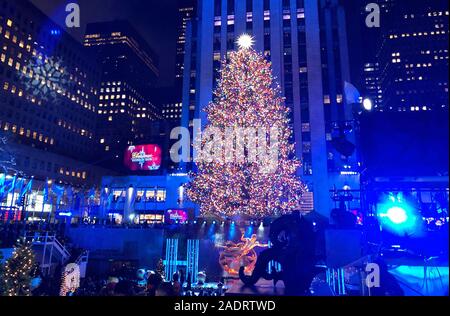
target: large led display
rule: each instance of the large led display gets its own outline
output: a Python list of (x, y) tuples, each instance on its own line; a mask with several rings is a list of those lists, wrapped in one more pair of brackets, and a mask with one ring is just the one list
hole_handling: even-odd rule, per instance
[(150, 145), (129, 146), (125, 152), (124, 157), (124, 164), (129, 170), (134, 171), (153, 171), (157, 170), (161, 167), (162, 157), (162, 153), (161, 148), (157, 145), (150, 144)]
[(188, 213), (184, 210), (167, 210), (165, 214), (165, 222), (168, 224), (181, 223), (185, 223), (188, 219)]

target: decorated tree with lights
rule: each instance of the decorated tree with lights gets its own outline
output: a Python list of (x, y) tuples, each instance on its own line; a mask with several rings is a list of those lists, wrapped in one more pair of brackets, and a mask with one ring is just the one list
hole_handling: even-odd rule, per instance
[[(191, 175), (193, 179), (187, 186), (187, 197), (194, 202), (200, 204), (202, 215), (217, 215), (223, 217), (233, 217), (238, 215), (256, 218), (260, 217), (282, 215), (295, 209), (301, 201), (304, 185), (296, 175), (296, 171), (301, 165), (294, 155), (294, 145), (290, 141), (292, 131), (289, 126), (289, 110), (284, 104), (280, 89), (272, 75), (271, 64), (252, 48), (253, 40), (249, 35), (242, 35), (238, 41), (239, 50), (232, 52), (229, 57), (229, 62), (223, 60), (217, 87), (214, 93), (214, 101), (207, 106), (206, 111), (208, 123), (203, 130), (213, 129), (215, 133), (221, 135), (215, 145), (208, 147), (209, 135), (194, 143), (194, 147), (201, 158), (196, 160), (197, 172)], [(276, 148), (277, 156), (275, 161), (271, 155), (264, 155), (254, 148), (272, 148)], [(212, 151), (217, 159), (204, 159), (205, 149), (208, 154)], [(229, 136), (230, 130), (234, 132), (231, 143)], [(257, 132), (256, 134), (244, 132), (248, 130)], [(218, 142), (226, 145), (217, 147)], [(272, 139), (275, 130), (277, 137)]]
[(2, 278), (3, 282), (3, 296), (31, 296), (31, 290), (30, 288), (35, 259), (30, 244), (21, 244), (16, 247), (11, 258), (7, 260), (4, 269)]

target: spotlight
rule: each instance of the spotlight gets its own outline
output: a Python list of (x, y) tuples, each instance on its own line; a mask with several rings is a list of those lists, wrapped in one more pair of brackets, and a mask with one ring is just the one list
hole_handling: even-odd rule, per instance
[(217, 224), (216, 223), (216, 221), (213, 221), (213, 225)]
[(401, 224), (407, 221), (408, 217), (406, 212), (405, 209), (396, 206), (389, 208), (386, 214), (386, 216), (395, 224)]
[(371, 111), (373, 108), (373, 103), (371, 99), (367, 98), (366, 97), (363, 101), (363, 108), (367, 111)]
[(420, 225), (418, 225), (416, 210), (407, 203), (403, 201), (399, 200), (392, 202), (392, 200), (389, 200), (381, 205), (378, 211), (378, 215), (380, 219), (380, 223), (383, 228), (385, 228), (395, 234), (399, 235), (410, 234), (414, 232), (418, 232), (420, 229)]
[(196, 220), (192, 223), (197, 224), (197, 221)]

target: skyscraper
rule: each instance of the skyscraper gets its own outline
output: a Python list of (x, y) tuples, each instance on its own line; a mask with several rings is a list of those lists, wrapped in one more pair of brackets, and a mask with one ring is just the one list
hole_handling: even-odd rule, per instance
[(8, 145), (15, 158), (17, 171), (29, 177), (33, 176), (41, 179), (50, 178), (76, 185), (86, 185), (99, 182), (101, 171), (92, 165), (97, 156), (97, 144), (95, 132), (98, 90), (100, 75), (96, 64), (83, 47), (27, 0), (17, 1), (3, 1), (0, 7), (0, 78), (1, 91), (0, 96), (0, 128), (8, 139)]
[(436, 0), (430, 1), (412, 1), (405, 5), (403, 1), (389, 0), (390, 9), (382, 12), (382, 20), (378, 45), (377, 59), (379, 63), (379, 77), (382, 94), (382, 110), (405, 111), (438, 111), (443, 110), (448, 111), (448, 84), (449, 56), (448, 52), (449, 16), (448, 2)]
[(370, 99), (373, 103), (374, 108), (377, 109), (379, 108), (380, 104), (382, 104), (382, 92), (380, 83), (379, 62), (369, 62), (364, 64), (364, 71), (363, 75), (364, 85), (364, 97)]
[(254, 48), (272, 62), (273, 73), (281, 87), (288, 106), (291, 110), (291, 125), (293, 129), (296, 153), (303, 163), (303, 168), (298, 172), (307, 183), (314, 196), (314, 209), (328, 217), (330, 210), (330, 189), (347, 184), (354, 187), (358, 185), (357, 169), (358, 165), (353, 145), (349, 142), (353, 139), (352, 130), (353, 112), (343, 96), (344, 81), (350, 81), (348, 60), (345, 12), (337, 0), (252, 0), (244, 1), (222, 0), (209, 1), (201, 0), (198, 4), (198, 21), (191, 21), (187, 24), (184, 68), (182, 126), (193, 128), (193, 119), (200, 118), (204, 125), (207, 118), (203, 110), (213, 97), (213, 92), (220, 67), (220, 61), (226, 58), (229, 51), (235, 49), (235, 41), (242, 33), (250, 33), (254, 38), (255, 44)]
[[(449, 17), (448, 2), (439, 0), (421, 1), (380, 0), (374, 2), (380, 5), (380, 28), (363, 28), (366, 49), (365, 63), (361, 68), (365, 82), (365, 94), (374, 100), (376, 108), (375, 113), (366, 113), (361, 119), (361, 135), (366, 143), (361, 147), (365, 171), (365, 182), (374, 182), (383, 177), (388, 178), (392, 186), (403, 177), (416, 177), (411, 182), (420, 182), (419, 178), (432, 176), (434, 180), (448, 182), (444, 175), (448, 173), (448, 118), (448, 80), (449, 60), (448, 49)], [(362, 6), (364, 20), (368, 14)]]
[(100, 141), (105, 157), (104, 163), (108, 166), (120, 169), (124, 150), (129, 146), (148, 141), (152, 134), (152, 122), (161, 119), (161, 110), (151, 100), (151, 90), (155, 85), (159, 75), (157, 58), (149, 46), (128, 21), (113, 21), (113, 22), (91, 23), (87, 27), (84, 44), (96, 57), (101, 67), (101, 83), (99, 91), (98, 106), (99, 124), (98, 129)]
[(176, 52), (175, 85), (181, 96), (181, 92), (183, 81), (184, 65), (185, 47), (187, 36), (186, 32), (189, 21), (196, 18), (197, 8), (196, 4), (197, 0), (178, 0), (177, 5), (177, 34)]

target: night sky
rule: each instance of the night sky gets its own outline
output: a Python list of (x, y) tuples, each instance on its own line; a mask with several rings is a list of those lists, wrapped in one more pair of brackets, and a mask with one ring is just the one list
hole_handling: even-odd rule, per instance
[[(116, 19), (124, 19), (130, 21), (159, 56), (161, 75), (160, 86), (169, 86), (173, 84), (174, 75), (177, 31), (176, 19), (177, 15), (176, 8), (176, 0), (30, 0), (48, 16), (81, 42), (84, 35), (86, 24), (94, 22), (110, 21)], [(360, 33), (362, 20), (361, 11), (368, 0), (342, 0), (347, 15), (349, 48), (352, 78), (352, 82), (359, 87), (361, 83), (360, 72), (364, 57), (364, 46)], [(76, 2), (80, 5), (81, 13), (81, 28), (69, 29), (65, 28), (65, 5), (71, 2)]]
[[(167, 86), (173, 83), (174, 75), (177, 31), (176, 24), (176, 9), (175, 0), (29, 0), (53, 20), (72, 35), (76, 39), (81, 42), (83, 38), (87, 23), (109, 21), (117, 19), (124, 19), (130, 21), (158, 55), (160, 60), (161, 81), (160, 86)], [(81, 15), (81, 27), (69, 29), (65, 27), (65, 19), (67, 14), (65, 11), (65, 5), (74, 1), (80, 5)]]

